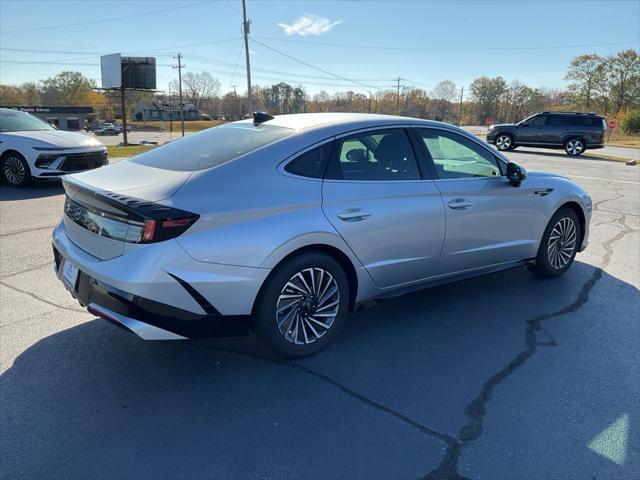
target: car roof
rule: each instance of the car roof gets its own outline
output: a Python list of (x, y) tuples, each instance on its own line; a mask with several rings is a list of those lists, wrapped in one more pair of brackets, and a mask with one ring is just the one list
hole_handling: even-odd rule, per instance
[[(408, 117), (377, 114), (347, 113), (309, 113), (278, 115), (264, 123), (270, 125), (283, 127), (306, 132), (329, 127), (334, 127), (342, 126), (346, 130), (354, 130), (360, 128), (365, 128), (378, 125), (411, 124), (429, 126), (445, 126), (457, 129), (454, 125), (439, 122)], [(248, 119), (237, 123), (252, 123), (253, 119)]]

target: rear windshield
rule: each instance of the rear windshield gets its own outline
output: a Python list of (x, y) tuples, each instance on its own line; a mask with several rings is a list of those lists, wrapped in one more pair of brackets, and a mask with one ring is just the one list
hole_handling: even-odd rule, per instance
[(264, 124), (257, 127), (250, 123), (230, 123), (203, 131), (186, 137), (178, 141), (168, 143), (130, 159), (129, 161), (161, 169), (180, 171), (193, 171), (202, 170), (218, 166), (274, 142), (289, 136), (296, 132), (292, 129)]

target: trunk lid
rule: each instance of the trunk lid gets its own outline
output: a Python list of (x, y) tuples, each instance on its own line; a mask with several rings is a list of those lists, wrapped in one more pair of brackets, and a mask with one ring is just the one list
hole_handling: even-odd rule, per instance
[(145, 246), (143, 238), (146, 220), (153, 219), (180, 218), (186, 213), (158, 202), (176, 194), (192, 173), (160, 169), (125, 161), (110, 166), (63, 177), (63, 184), (66, 196), (63, 220), (67, 234), (70, 240), (84, 251), (104, 261)]

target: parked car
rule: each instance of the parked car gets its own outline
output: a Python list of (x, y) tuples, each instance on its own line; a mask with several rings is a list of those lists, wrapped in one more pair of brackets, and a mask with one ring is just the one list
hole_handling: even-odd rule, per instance
[(563, 275), (588, 242), (592, 205), (589, 195), (569, 179), (552, 173), (528, 172), (468, 132), (445, 123), (381, 115), (322, 113), (273, 116), (258, 113), (254, 120), (225, 124), (161, 146), (101, 170), (64, 177), (66, 199), (63, 218), (52, 233), (57, 276), (88, 311), (130, 329), (144, 339), (176, 339), (245, 334), (249, 327), (257, 329), (279, 353), (292, 357), (310, 354), (332, 342), (350, 310), (366, 301), (519, 266), (546, 277)]
[(3, 181), (12, 186), (19, 187), (27, 186), (34, 178), (41, 179), (56, 177), (70, 173), (97, 168), (107, 164), (107, 148), (93, 137), (79, 133), (58, 130), (49, 124), (28, 113), (10, 109), (0, 109), (0, 176)]
[(537, 147), (559, 149), (564, 148), (568, 155), (575, 156), (582, 154), (586, 149), (604, 148), (604, 137), (606, 130), (606, 122), (604, 117), (591, 113), (565, 112), (543, 112), (534, 115), (516, 124), (499, 124), (490, 126), (486, 137), (487, 142), (495, 144), (498, 149), (502, 151), (510, 150), (520, 146)]
[(108, 127), (103, 127), (96, 130), (93, 132), (98, 136), (116, 136), (123, 132), (122, 131), (122, 130), (117, 128), (116, 126), (112, 126)]

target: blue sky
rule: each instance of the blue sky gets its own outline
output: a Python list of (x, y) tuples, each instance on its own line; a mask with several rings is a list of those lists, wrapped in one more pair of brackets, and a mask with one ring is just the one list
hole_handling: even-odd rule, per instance
[[(565, 87), (563, 77), (570, 59), (578, 54), (594, 52), (604, 55), (626, 48), (640, 49), (640, 1), (539, 0), (399, 0), (293, 1), (247, 0), (248, 16), (253, 20), (251, 37), (257, 41), (250, 44), (254, 83), (263, 85), (284, 81), (304, 84), (311, 95), (320, 91), (352, 90), (362, 92), (391, 86), (395, 77), (407, 79), (402, 83), (430, 89), (440, 80), (449, 79), (467, 87), (474, 78), (484, 75), (516, 79), (533, 86)], [(176, 77), (171, 55), (182, 51), (187, 71), (208, 71), (221, 82), (223, 94), (235, 83), (240, 91), (246, 89), (241, 29), (241, 0), (145, 1), (100, 0), (54, 1), (0, 0), (0, 82), (13, 84), (46, 78), (66, 69), (75, 69), (100, 82), (99, 54), (120, 53), (158, 57), (158, 89), (165, 90), (170, 80)]]

